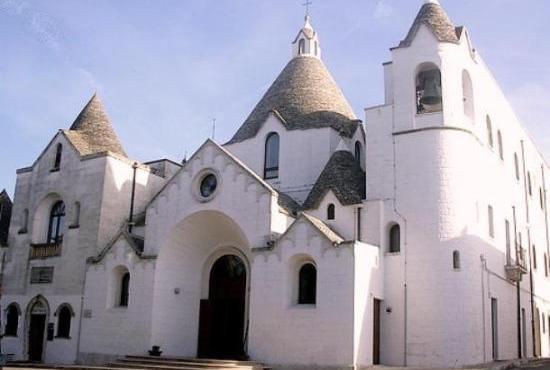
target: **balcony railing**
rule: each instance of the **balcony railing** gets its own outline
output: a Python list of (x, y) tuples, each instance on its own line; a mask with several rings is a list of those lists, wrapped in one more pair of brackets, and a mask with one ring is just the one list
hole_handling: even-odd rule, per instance
[(49, 243), (35, 244), (31, 244), (31, 252), (30, 259), (40, 259), (60, 256), (62, 247), (62, 241), (58, 241), (60, 242)]
[(507, 263), (505, 267), (506, 275), (508, 279), (514, 282), (518, 282), (522, 280), (522, 275), (527, 273), (528, 269), (527, 268), (526, 253), (525, 249), (521, 248), (518, 252), (518, 256), (519, 258), (515, 261), (511, 261)]

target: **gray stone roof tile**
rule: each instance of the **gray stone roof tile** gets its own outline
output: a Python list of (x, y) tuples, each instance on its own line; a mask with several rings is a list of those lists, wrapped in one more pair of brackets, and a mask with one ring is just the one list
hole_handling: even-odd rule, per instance
[(366, 180), (365, 173), (360, 166), (351, 152), (345, 151), (336, 151), (329, 160), (313, 187), (303, 205), (302, 209), (314, 209), (318, 207), (322, 199), (329, 190), (332, 190), (335, 195), (342, 205), (349, 205), (361, 203), (365, 198), (366, 190)]
[(109, 151), (127, 158), (126, 152), (125, 152), (102, 104), (96, 93), (90, 100), (82, 110), (73, 123), (69, 130), (63, 130), (71, 142), (82, 155), (92, 154)]
[(438, 41), (443, 42), (458, 43), (461, 30), (454, 25), (441, 5), (433, 2), (423, 4), (405, 39), (400, 42), (399, 47), (406, 47), (410, 46), (421, 25), (424, 25), (428, 27), (437, 39)]
[(237, 143), (255, 136), (267, 118), (270, 112), (276, 112), (282, 119), (287, 129), (291, 130), (330, 127), (349, 137), (354, 133), (360, 122), (338, 86), (322, 61), (316, 57), (303, 56), (293, 58), (287, 65), (271, 86), (233, 137), (227, 144)]

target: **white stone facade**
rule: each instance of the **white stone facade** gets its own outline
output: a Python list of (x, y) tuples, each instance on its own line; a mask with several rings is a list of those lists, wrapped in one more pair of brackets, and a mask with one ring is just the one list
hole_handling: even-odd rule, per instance
[[(251, 117), (228, 144), (221, 146), (208, 139), (184, 164), (161, 160), (142, 164), (126, 158), (95, 95), (70, 130), (59, 131), (33, 165), (18, 171), (8, 249), (4, 248), (2, 311), (2, 350), (20, 360), (32, 359), (52, 363), (100, 363), (125, 354), (144, 354), (156, 344), (169, 356), (196, 356), (228, 346), (219, 336), (237, 332), (241, 352), (231, 352), (234, 358), (250, 358), (277, 367), (310, 368), (361, 368), (377, 363), (402, 366), (453, 367), (513, 358), (550, 355), (550, 258), (546, 190), (548, 167), (513, 112), (486, 65), (472, 45), (467, 29), (453, 27), (440, 5), (432, 1), (423, 6), (407, 38), (392, 51), (392, 61), (385, 64), (385, 104), (366, 109), (366, 125), (357, 122), (332, 80), (300, 80), (293, 74), (314, 59), (324, 79), (319, 40), (308, 19), (294, 41), (290, 75), (265, 96), (256, 109), (268, 114)], [(418, 73), (439, 69), (441, 105), (428, 112), (419, 106)], [(52, 207), (60, 201), (65, 204), (63, 238), (51, 241)], [(278, 142), (276, 176), (267, 176), (267, 139), (276, 132)], [(331, 95), (293, 96), (295, 92), (327, 85)], [(218, 312), (235, 312), (228, 302), (237, 305), (238, 328), (221, 319)], [(223, 270), (234, 275), (221, 279), (214, 272), (221, 260), (237, 263)], [(64, 334), (60, 309), (70, 307), (70, 332)], [(302, 272), (307, 265), (313, 266), (316, 278), (307, 281)], [(520, 283), (512, 279), (520, 263), (524, 268)], [(399, 226), (399, 241), (395, 244), (395, 226)], [(226, 297), (220, 287), (236, 294)], [(42, 329), (36, 317), (45, 318)], [(216, 181), (204, 186), (207, 177)]]

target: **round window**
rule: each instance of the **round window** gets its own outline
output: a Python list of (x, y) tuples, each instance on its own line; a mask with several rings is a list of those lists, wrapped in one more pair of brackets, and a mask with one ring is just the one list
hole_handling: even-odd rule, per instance
[(208, 174), (201, 180), (200, 185), (200, 192), (201, 196), (205, 198), (209, 198), (215, 191), (217, 187), (217, 179), (215, 175), (213, 174)]

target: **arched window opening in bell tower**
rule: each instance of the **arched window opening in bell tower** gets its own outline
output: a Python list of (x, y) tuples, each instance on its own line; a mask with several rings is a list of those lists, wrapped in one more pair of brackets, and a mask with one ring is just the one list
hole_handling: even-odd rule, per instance
[(441, 73), (439, 69), (435, 64), (427, 63), (420, 66), (416, 75), (416, 98), (417, 114), (421, 114), (437, 112), (442, 112), (442, 96)]
[(299, 43), (298, 54), (301, 55), (305, 53), (305, 41), (304, 39), (300, 39)]

